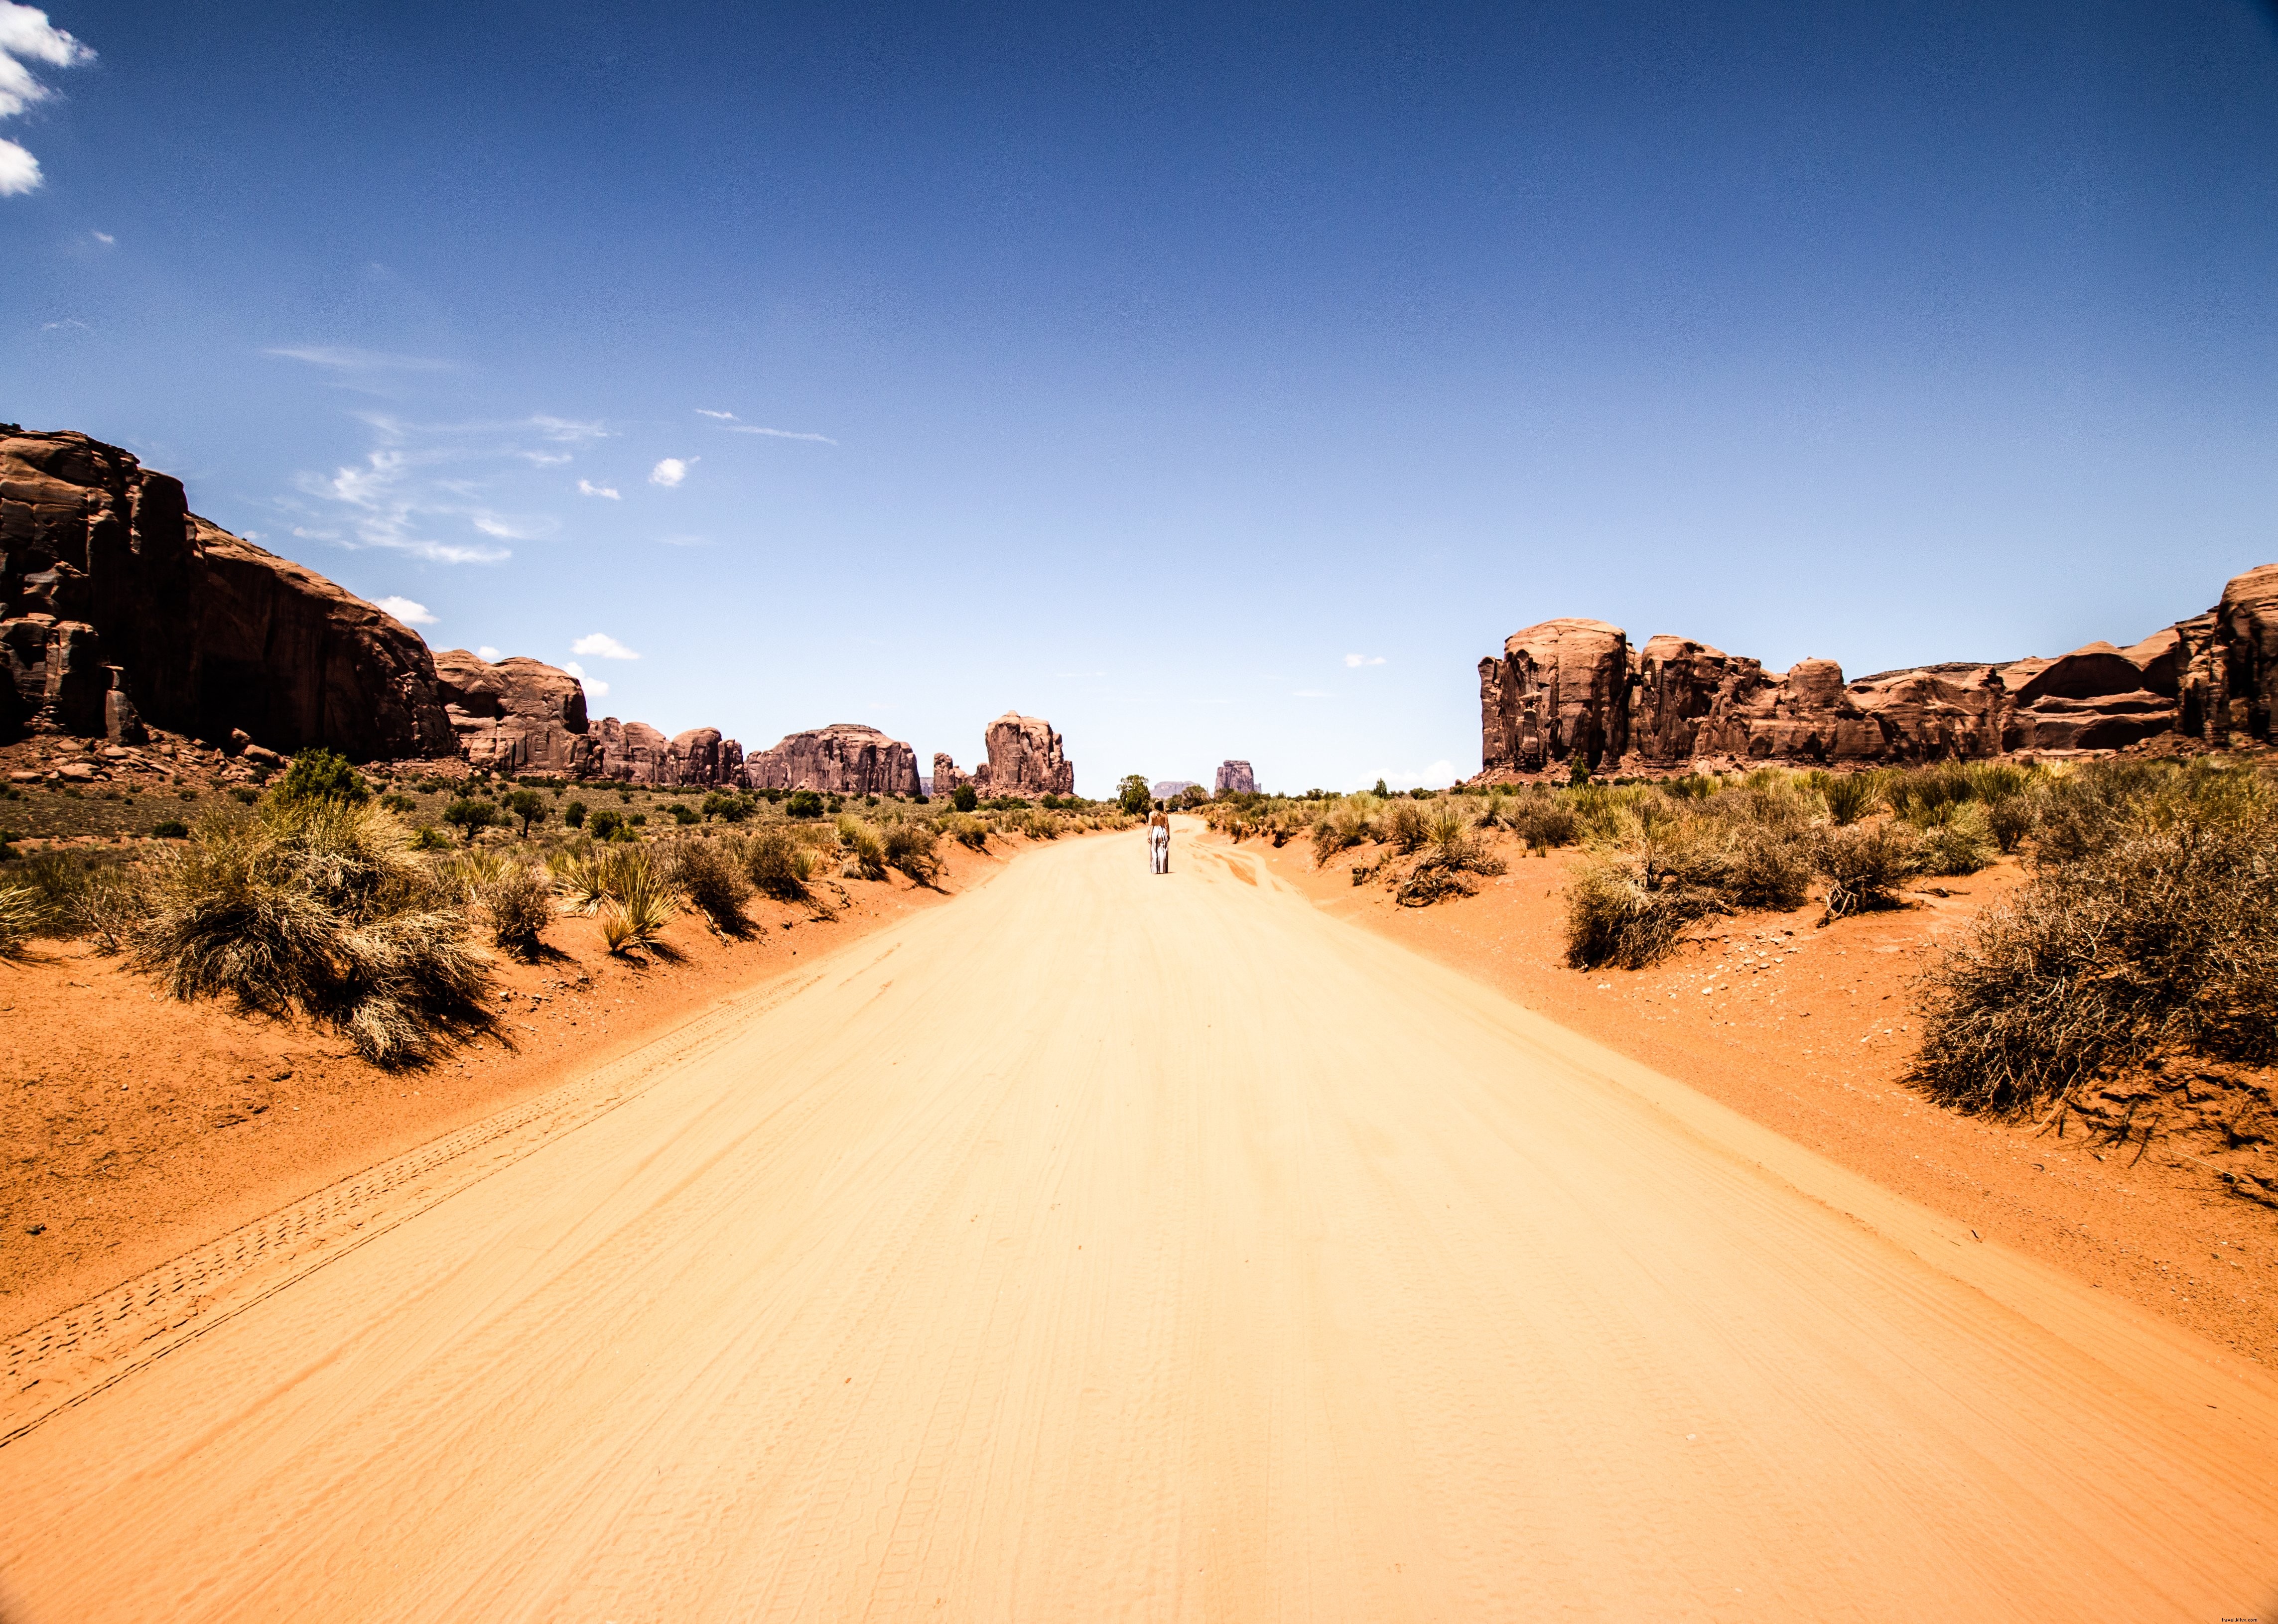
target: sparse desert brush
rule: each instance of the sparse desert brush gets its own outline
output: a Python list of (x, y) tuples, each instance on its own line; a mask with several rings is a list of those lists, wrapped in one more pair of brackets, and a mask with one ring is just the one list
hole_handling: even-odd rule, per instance
[(1379, 838), (1403, 855), (1413, 852), (1422, 846), (1429, 837), (1428, 825), (1422, 808), (1411, 799), (1400, 799), (1389, 803), (1377, 823)]
[(842, 877), (877, 881), (885, 878), (886, 863), (883, 843), (876, 828), (850, 814), (841, 814), (837, 822), (837, 840), (843, 853)]
[(944, 815), (940, 821), (944, 835), (975, 850), (985, 850), (987, 834), (985, 827), (978, 819), (963, 812), (953, 812)]
[(558, 850), (547, 855), (547, 866), (568, 906), (574, 912), (590, 915), (596, 911), (608, 894), (606, 877), (600, 852), (591, 844)]
[(1801, 906), (1807, 899), (1815, 868), (1807, 829), (1799, 823), (1751, 821), (1739, 826), (1730, 837), (1726, 891), (1733, 905), (1740, 910), (1786, 911)]
[(31, 887), (18, 882), (0, 886), (0, 957), (13, 957), (20, 953), (26, 942), (40, 930), (42, 911), (38, 896)]
[(805, 898), (807, 873), (799, 866), (807, 855), (788, 828), (780, 822), (764, 822), (756, 828), (742, 850), (745, 873), (757, 891), (779, 900), (796, 901)]
[(1466, 876), (1472, 874), (1497, 875), (1504, 873), (1505, 865), (1472, 830), (1470, 817), (1451, 805), (1435, 810), (1427, 820), (1426, 839), (1417, 859), (1395, 884), (1395, 900), (1403, 906), (1422, 906), (1450, 897), (1472, 896), (1476, 889)]
[(494, 944), (527, 956), (537, 952), (542, 933), (554, 916), (554, 888), (551, 874), (517, 852), (468, 852), (447, 863), (437, 865), (439, 883), (456, 888), (463, 902), (481, 914)]
[(1574, 843), (1581, 834), (1581, 823), (1570, 799), (1538, 787), (1516, 797), (1501, 816), (1504, 825), (1533, 850), (1545, 853), (1553, 849)]
[(1601, 852), (1583, 859), (1571, 877), (1566, 892), (1567, 964), (1583, 970), (1609, 964), (1630, 969), (1647, 968), (1667, 954), (1689, 926), (1724, 909), (1719, 894), (1687, 884), (1666, 873), (1655, 875), (1639, 859)]
[(2083, 1085), (2141, 1067), (2169, 1053), (2264, 1065), (2278, 1055), (2278, 802), (2267, 778), (2237, 769), (2137, 771), (2138, 764), (2107, 763), (2083, 771), (2061, 811), (2060, 836), (2035, 853), (2033, 878), (2006, 903), (1991, 907), (1924, 977), (1925, 1034), (1912, 1076), (1934, 1098), (1963, 1108), (2012, 1114), (2045, 1107)]
[(1832, 821), (1838, 827), (1848, 827), (1872, 813), (1884, 804), (1886, 774), (1874, 768), (1848, 772), (1816, 772), (1810, 775), (1811, 785), (1819, 794)]
[(178, 999), (228, 995), (245, 1009), (273, 1012), (298, 1010), (343, 1030), (366, 1058), (391, 1066), (424, 1059), (441, 1033), (478, 1022), (489, 960), (468, 938), (464, 911), (413, 853), (401, 823), (377, 804), (321, 799), (301, 804), (271, 801), (253, 816), (209, 818), (187, 845), (164, 851), (154, 863), (133, 949), (136, 966), (158, 975)]
[(1900, 888), (1923, 872), (1921, 841), (1911, 827), (1894, 820), (1870, 825), (1861, 824), (1820, 827), (1813, 833), (1811, 852), (1815, 872), (1826, 879), (1825, 919), (1829, 920), (1898, 905)]
[(1953, 801), (1926, 806), (1910, 802), (1907, 823), (1921, 831), (1922, 873), (1938, 876), (1961, 876), (1978, 873), (1991, 862), (1998, 848), (1987, 809), (1980, 801)]
[(607, 892), (595, 914), (608, 952), (617, 955), (660, 946), (658, 937), (678, 907), (682, 897), (665, 873), (665, 865), (643, 844), (624, 844), (613, 847), (602, 859)]
[(34, 913), (33, 934), (60, 939), (88, 941), (100, 954), (111, 955), (124, 950), (144, 915), (142, 870), (95, 858), (49, 851), (31, 860), (21, 872), (21, 881), (31, 894)]
[(668, 881), (722, 934), (739, 938), (749, 934), (751, 925), (743, 909), (753, 890), (741, 854), (726, 842), (697, 837), (682, 837), (667, 843), (659, 853)]
[(903, 873), (916, 884), (930, 886), (935, 883), (942, 865), (937, 854), (936, 832), (929, 823), (913, 820), (897, 820), (886, 832), (883, 842), (883, 857), (889, 865)]

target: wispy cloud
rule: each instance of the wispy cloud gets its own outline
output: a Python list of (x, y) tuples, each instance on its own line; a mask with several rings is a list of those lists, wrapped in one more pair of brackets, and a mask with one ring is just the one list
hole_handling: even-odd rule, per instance
[(359, 415), (378, 442), (363, 459), (325, 473), (305, 472), (294, 481), (298, 495), (279, 504), (294, 519), (294, 534), (349, 549), (388, 549), (431, 562), (455, 564), (501, 562), (512, 553), (494, 542), (535, 539), (559, 528), (552, 517), (499, 512), (485, 499), (486, 482), (473, 471), (478, 464), (520, 458), (526, 450), (514, 437), (533, 431), (533, 424), (422, 426), (381, 414)]
[(658, 461), (652, 469), (648, 477), (650, 483), (667, 488), (675, 488), (683, 484), (692, 466), (700, 459), (693, 457), (685, 459), (668, 457)]
[(437, 617), (424, 606), (406, 597), (392, 595), (375, 599), (375, 606), (406, 625), (432, 625), (437, 623)]
[(570, 646), (572, 652), (577, 655), (621, 660), (638, 660), (640, 655), (608, 634), (598, 631), (577, 639)]
[(608, 698), (611, 687), (607, 682), (590, 678), (578, 662), (571, 661), (566, 663), (562, 668), (570, 675), (579, 681), (588, 697), (596, 699)]
[(332, 371), (351, 373), (382, 371), (440, 371), (455, 370), (455, 363), (446, 361), (340, 346), (310, 345), (268, 347), (262, 353), (274, 357), (290, 359)]
[(710, 545), (710, 538), (694, 534), (672, 534), (659, 536), (656, 539), (661, 545), (678, 547), (698, 547)]
[(58, 321), (52, 321), (43, 324), (42, 330), (45, 332), (61, 331), (66, 329), (76, 329), (82, 332), (93, 332), (92, 328), (87, 324), (75, 318), (65, 318)]
[(1422, 770), (1388, 771), (1378, 775), (1383, 782), (1392, 788), (1443, 787), (1455, 782), (1457, 773), (1451, 761), (1443, 759), (1433, 762)]
[(95, 240), (107, 247), (115, 246), (116, 238), (113, 234), (96, 230), (90, 233)]
[(554, 533), (559, 528), (558, 522), (549, 517), (517, 517), (485, 511), (478, 511), (470, 515), (471, 525), (480, 533), (503, 540), (534, 540)]
[(736, 421), (736, 414), (731, 412), (714, 410), (707, 408), (693, 408), (696, 414), (713, 419), (729, 422)]
[(1349, 668), (1384, 665), (1387, 663), (1384, 656), (1370, 656), (1358, 653), (1349, 653), (1344, 656), (1343, 664)]
[(580, 478), (577, 485), (577, 492), (582, 496), (615, 500), (621, 500), (621, 493), (615, 488), (595, 484), (587, 479)]
[(784, 431), (776, 428), (738, 423), (728, 425), (728, 431), (751, 435), (821, 443), (834, 446), (840, 444), (836, 439), (818, 433)]
[[(8, 0), (0, 0), (0, 118), (14, 118), (58, 94), (37, 80), (26, 64), (30, 62), (66, 68), (92, 62), (96, 54), (65, 31), (53, 27), (44, 11)], [(21, 195), (38, 189), (44, 181), (37, 158), (18, 142), (0, 138), (0, 196)]]
[(476, 651), (478, 657), (487, 662), (494, 663), (503, 658), (502, 651), (493, 645), (484, 644), (478, 647)]
[(598, 423), (568, 420), (539, 414), (526, 420), (528, 426), (546, 438), (558, 442), (584, 444), (611, 437), (613, 431)]

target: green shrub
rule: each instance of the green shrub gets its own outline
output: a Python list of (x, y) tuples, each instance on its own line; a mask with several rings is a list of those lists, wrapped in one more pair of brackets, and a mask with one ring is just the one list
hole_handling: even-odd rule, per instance
[(589, 809), (582, 800), (571, 799), (562, 809), (562, 818), (565, 826), (574, 830), (580, 828), (585, 824)]
[(229, 793), (232, 798), (241, 804), (251, 805), (258, 802), (261, 797), (259, 790), (242, 785), (232, 788)]
[(318, 747), (297, 751), (282, 777), (279, 779), (269, 793), (285, 805), (300, 805), (320, 800), (330, 800), (350, 805), (361, 804), (371, 797), (371, 789), (345, 758), (328, 749)]
[(539, 793), (528, 789), (517, 789), (505, 797), (503, 812), (519, 820), (521, 835), (526, 840), (532, 824), (545, 821), (551, 814), (552, 810)]
[(613, 808), (600, 808), (590, 813), (585, 823), (585, 832), (595, 841), (610, 842), (626, 833), (629, 827), (623, 813)]
[(1811, 776), (1834, 823), (1839, 827), (1850, 826), (1874, 812), (1884, 802), (1884, 777), (1879, 771), (1870, 769), (1850, 772), (1816, 773)]
[(795, 901), (804, 898), (806, 873), (799, 865), (804, 855), (790, 831), (778, 823), (764, 824), (754, 832), (743, 852), (746, 875), (758, 891), (780, 900)]
[(670, 810), (671, 815), (677, 826), (685, 827), (698, 824), (702, 820), (699, 811), (684, 804), (676, 804)]
[(274, 802), (252, 819), (208, 820), (187, 846), (164, 852), (153, 865), (143, 919), (134, 934), (134, 961), (181, 1000), (227, 994), (248, 1010), (279, 1013), (294, 1008), (341, 1029), (366, 1057), (382, 1064), (412, 1064), (430, 1053), (440, 1033), (478, 1022), (488, 962), (467, 940), (464, 911), (438, 888), (395, 820), (377, 805), (321, 798), (303, 803)]
[(844, 875), (875, 881), (885, 878), (885, 855), (883, 843), (875, 829), (850, 814), (841, 814), (837, 825), (840, 842), (845, 853)]
[(460, 798), (448, 804), (441, 814), (443, 821), (459, 829), (470, 846), (482, 830), (502, 820), (501, 811), (489, 801), (471, 798)]
[(821, 818), (824, 810), (823, 797), (814, 790), (803, 789), (791, 793), (785, 804), (786, 814), (792, 818), (805, 820)]
[(449, 850), (449, 840), (432, 824), (420, 825), (411, 835), (411, 846), (414, 850), (423, 852), (437, 851)]
[(606, 894), (595, 912), (607, 949), (614, 955), (658, 947), (658, 936), (680, 903), (680, 896), (663, 868), (645, 846), (631, 844), (612, 848), (604, 858)]
[(1922, 873), (1938, 876), (1961, 876), (1977, 873), (1991, 863), (1997, 848), (1987, 809), (1976, 801), (1947, 802), (1910, 821), (1923, 831), (1921, 845)]
[(152, 834), (155, 838), (177, 840), (188, 838), (190, 832), (187, 824), (179, 820), (167, 820), (161, 821), (153, 827)]

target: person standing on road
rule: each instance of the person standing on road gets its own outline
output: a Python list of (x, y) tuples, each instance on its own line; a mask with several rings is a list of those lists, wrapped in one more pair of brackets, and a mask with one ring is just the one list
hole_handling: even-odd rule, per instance
[(1156, 874), (1166, 874), (1169, 871), (1169, 858), (1171, 833), (1168, 814), (1158, 809), (1150, 817), (1148, 828), (1148, 835), (1150, 850), (1151, 872)]

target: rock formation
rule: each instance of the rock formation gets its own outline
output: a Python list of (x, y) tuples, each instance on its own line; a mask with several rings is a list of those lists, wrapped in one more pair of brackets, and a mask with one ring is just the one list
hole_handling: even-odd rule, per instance
[(0, 637), (10, 691), (0, 698), (0, 728), (49, 727), (89, 737), (118, 728), (130, 736), (141, 721), (218, 742), (241, 730), (262, 745), (282, 752), (326, 743), (358, 759), (452, 754), (455, 741), (425, 644), (404, 625), (321, 577), (190, 515), (179, 481), (142, 469), (133, 455), (80, 434), (30, 432), (0, 424)]
[(957, 788), (970, 782), (968, 776), (958, 769), (952, 757), (943, 752), (936, 752), (933, 758), (933, 775), (927, 782), (926, 793), (932, 797), (942, 797), (952, 795)]
[(2169, 734), (2221, 745), (2237, 734), (2267, 743), (2278, 703), (2278, 564), (2234, 578), (2215, 609), (2162, 630), (2125, 650), (2100, 642), (2053, 659), (1931, 665), (1877, 674), (1846, 684), (1835, 661), (1806, 659), (1781, 675), (1697, 641), (1662, 635), (1632, 652), (1622, 629), (1598, 621), (1552, 620), (1512, 635), (1502, 657), (1479, 662), (1484, 776), (1571, 771), (1571, 763), (1620, 771), (1675, 771), (1699, 765), (1758, 762), (1851, 766), (2121, 748)]
[(866, 725), (841, 723), (788, 736), (772, 749), (752, 755), (743, 764), (743, 780), (750, 789), (810, 789), (845, 795), (887, 795), (913, 797), (920, 791), (913, 747)]
[(1063, 753), (1062, 739), (1045, 721), (1009, 712), (988, 724), (985, 733), (986, 762), (975, 768), (971, 781), (977, 792), (985, 797), (1008, 796), (1028, 799), (1046, 794), (1066, 795), (1074, 793), (1074, 768)]
[(1248, 761), (1229, 759), (1221, 763), (1215, 776), (1214, 794), (1241, 793), (1252, 794), (1257, 793), (1257, 784), (1251, 766)]
[(1153, 799), (1166, 802), (1175, 798), (1189, 789), (1196, 787), (1195, 781), (1172, 780), (1153, 782), (1149, 791)]
[(473, 766), (510, 775), (528, 774), (581, 777), (600, 775), (601, 751), (590, 730), (583, 685), (566, 671), (520, 656), (489, 664), (466, 650), (446, 650), (433, 656), (439, 688), (461, 751)]

